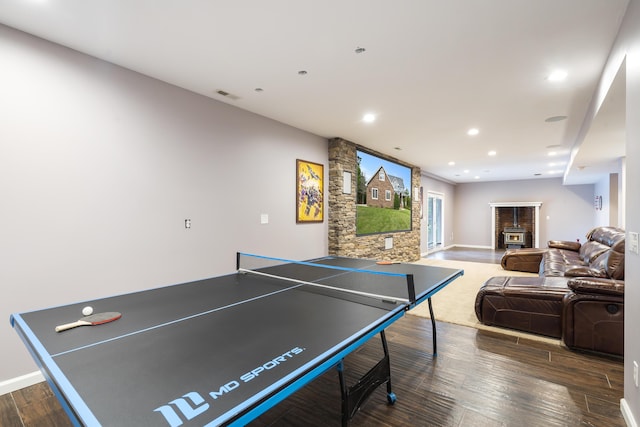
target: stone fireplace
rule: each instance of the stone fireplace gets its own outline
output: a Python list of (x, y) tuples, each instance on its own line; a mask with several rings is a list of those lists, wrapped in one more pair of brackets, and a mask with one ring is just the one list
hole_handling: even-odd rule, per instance
[(526, 248), (532, 248), (539, 247), (539, 212), (542, 202), (499, 202), (490, 204), (492, 211), (492, 248), (497, 249)]

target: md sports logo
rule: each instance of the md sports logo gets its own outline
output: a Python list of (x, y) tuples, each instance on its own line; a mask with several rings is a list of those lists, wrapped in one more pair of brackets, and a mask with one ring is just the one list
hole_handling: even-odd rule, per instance
[(258, 377), (264, 372), (275, 368), (303, 352), (304, 348), (296, 347), (266, 362), (235, 379), (228, 382), (209, 392), (204, 396), (197, 392), (189, 392), (180, 397), (173, 400), (164, 405), (153, 410), (162, 415), (170, 427), (176, 427), (181, 426), (184, 422), (189, 421), (195, 418), (209, 410), (212, 404), (217, 400), (239, 388), (243, 384), (248, 383)]

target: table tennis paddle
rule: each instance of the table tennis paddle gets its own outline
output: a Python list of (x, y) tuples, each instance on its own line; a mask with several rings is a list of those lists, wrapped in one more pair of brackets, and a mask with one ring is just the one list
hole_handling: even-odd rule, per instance
[(55, 331), (58, 332), (81, 326), (91, 326), (98, 325), (114, 321), (122, 317), (121, 313), (117, 312), (105, 312), (103, 313), (97, 313), (92, 315), (86, 316), (74, 322), (56, 326)]
[(381, 265), (385, 265), (400, 264), (400, 262), (392, 261), (387, 261), (383, 260), (381, 261), (377, 261), (376, 264)]

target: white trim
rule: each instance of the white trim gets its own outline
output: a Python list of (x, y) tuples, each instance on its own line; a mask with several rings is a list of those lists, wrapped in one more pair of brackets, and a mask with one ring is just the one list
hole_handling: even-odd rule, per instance
[(492, 207), (540, 207), (542, 204), (542, 202), (491, 202), (488, 204)]
[(540, 239), (539, 231), (540, 229), (540, 208), (543, 202), (491, 202), (489, 204), (491, 208), (491, 221), (492, 225), (491, 228), (492, 232), (491, 237), (491, 248), (494, 249), (496, 244), (495, 239), (496, 228), (495, 219), (495, 207), (535, 207), (535, 214), (534, 218), (535, 230), (533, 244), (533, 248), (538, 248)]
[(624, 398), (622, 398), (620, 402), (621, 411), (624, 419), (628, 427), (638, 427), (638, 423), (636, 422), (630, 409)]
[(39, 371), (35, 371), (35, 372), (0, 382), (0, 395), (2, 395), (19, 390), (20, 389), (45, 381), (43, 374)]

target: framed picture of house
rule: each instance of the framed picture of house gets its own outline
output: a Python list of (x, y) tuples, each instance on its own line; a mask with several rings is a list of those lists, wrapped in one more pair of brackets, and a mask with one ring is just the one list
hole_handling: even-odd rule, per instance
[(323, 222), (324, 216), (324, 165), (298, 159), (296, 159), (296, 223), (303, 223)]
[(411, 168), (392, 160), (358, 149), (356, 153), (357, 170), (356, 175), (357, 182), (356, 213), (356, 235), (363, 235), (381, 233), (410, 231), (412, 227), (411, 219), (412, 211), (412, 202), (411, 198), (415, 196), (411, 191), (412, 186), (411, 177)]

